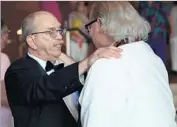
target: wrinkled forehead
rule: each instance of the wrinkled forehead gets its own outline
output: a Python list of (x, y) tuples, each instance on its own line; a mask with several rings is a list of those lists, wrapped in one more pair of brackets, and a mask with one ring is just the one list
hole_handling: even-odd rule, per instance
[(39, 31), (46, 30), (55, 30), (61, 27), (61, 25), (59, 21), (58, 22), (57, 18), (52, 15), (48, 14), (42, 14), (40, 16), (39, 14), (36, 18), (35, 17), (34, 24), (37, 30), (41, 30)]

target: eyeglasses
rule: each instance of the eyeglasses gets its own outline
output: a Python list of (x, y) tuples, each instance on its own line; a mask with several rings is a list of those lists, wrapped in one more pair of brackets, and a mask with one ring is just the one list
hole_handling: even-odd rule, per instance
[(65, 28), (62, 29), (61, 27), (60, 29), (56, 30), (47, 31), (39, 32), (35, 32), (30, 35), (45, 33), (49, 33), (52, 38), (55, 38), (59, 35), (64, 35), (66, 33), (67, 29)]
[(86, 28), (87, 32), (90, 32), (91, 26), (93, 23), (97, 21), (97, 19), (94, 20), (89, 23), (85, 25), (85, 30)]

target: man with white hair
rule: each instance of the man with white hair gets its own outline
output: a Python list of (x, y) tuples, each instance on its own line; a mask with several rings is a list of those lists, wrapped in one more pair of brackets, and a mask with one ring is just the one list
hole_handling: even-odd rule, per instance
[(175, 118), (175, 109), (174, 107), (172, 93), (169, 86), (168, 75), (165, 67), (161, 59), (156, 55), (154, 53), (148, 44), (143, 41), (148, 38), (148, 34), (150, 31), (149, 23), (143, 19), (131, 5), (129, 2), (94, 2), (90, 15), (90, 23), (87, 24), (86, 27), (93, 40), (96, 47), (98, 48), (113, 45), (120, 47), (123, 51), (122, 55), (120, 59), (104, 59), (104, 58), (97, 60), (89, 70), (85, 84), (83, 88), (79, 99), (81, 106), (81, 121), (82, 127), (176, 127)]

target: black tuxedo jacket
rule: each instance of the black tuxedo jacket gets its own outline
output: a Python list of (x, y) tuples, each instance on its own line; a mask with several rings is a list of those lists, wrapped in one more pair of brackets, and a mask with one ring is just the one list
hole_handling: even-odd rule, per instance
[(11, 64), (7, 71), (5, 76), (5, 80), (7, 95), (9, 103), (14, 119), (15, 127), (74, 127), (78, 126), (77, 123), (72, 116), (65, 104), (62, 98), (82, 88), (82, 85), (79, 80), (78, 69), (78, 63), (76, 63), (56, 71), (49, 75), (43, 69), (38, 63), (38, 62), (28, 56), (18, 60)]

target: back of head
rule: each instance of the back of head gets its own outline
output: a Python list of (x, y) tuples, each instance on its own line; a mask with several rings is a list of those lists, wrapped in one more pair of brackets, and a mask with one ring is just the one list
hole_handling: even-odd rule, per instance
[(134, 41), (138, 38), (139, 39), (145, 40), (148, 38), (148, 34), (150, 31), (150, 27), (149, 23), (142, 18), (129, 2), (119, 1), (121, 2), (116, 1), (112, 2), (106, 1), (101, 2), (99, 1), (100, 2), (95, 2), (92, 7), (92, 9), (90, 15), (90, 19), (95, 20), (93, 19), (101, 18), (102, 25), (101, 27), (102, 31), (112, 38), (117, 42), (118, 42), (124, 39), (128, 39), (130, 43), (130, 41)]

